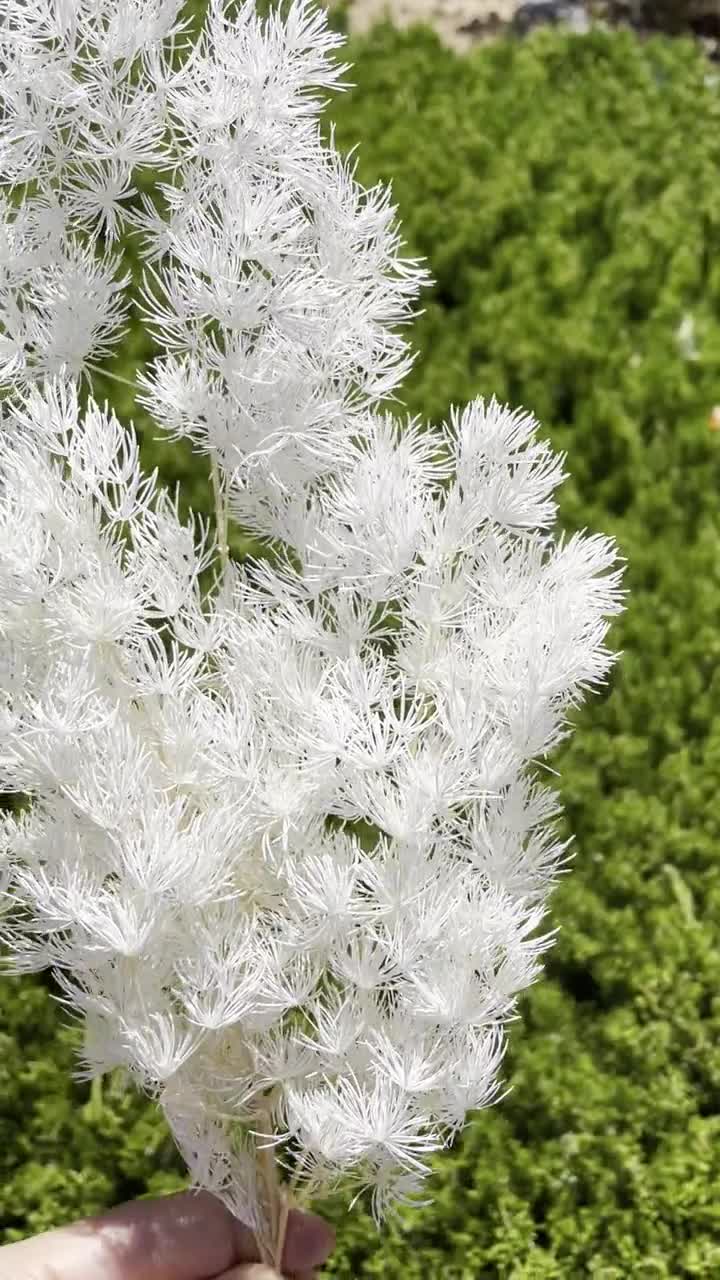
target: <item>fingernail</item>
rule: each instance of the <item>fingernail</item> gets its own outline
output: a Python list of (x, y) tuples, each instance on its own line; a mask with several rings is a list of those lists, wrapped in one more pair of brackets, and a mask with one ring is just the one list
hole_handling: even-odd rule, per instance
[(234, 1267), (229, 1271), (223, 1273), (217, 1280), (282, 1280), (275, 1270), (263, 1263), (246, 1263)]

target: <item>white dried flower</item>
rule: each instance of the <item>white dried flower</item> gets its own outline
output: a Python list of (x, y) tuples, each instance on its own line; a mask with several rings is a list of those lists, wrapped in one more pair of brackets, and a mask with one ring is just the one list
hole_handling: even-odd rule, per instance
[[(3, 933), (18, 971), (52, 966), (67, 1000), (85, 1016), (87, 1074), (122, 1066), (158, 1098), (194, 1178), (257, 1230), (266, 1258), (279, 1258), (277, 1167), (286, 1167), (293, 1188), (319, 1194), (345, 1176), (373, 1189), (376, 1216), (418, 1194), (431, 1155), (498, 1093), (505, 1025), (553, 937), (536, 933), (567, 849), (548, 829), (558, 803), (527, 771), (566, 735), (566, 712), (606, 677), (614, 658), (604, 645), (610, 619), (622, 609), (616, 548), (608, 537), (552, 535), (564, 460), (539, 439), (533, 416), (477, 399), (437, 431), (378, 411), (410, 366), (399, 332), (426, 274), (402, 256), (387, 191), (364, 191), (319, 130), (317, 89), (335, 87), (340, 73), (324, 14), (299, 0), (263, 25), (250, 5), (213, 0), (199, 43), (173, 64), (180, 0), (7, 0), (0, 22), (0, 169), (8, 191), (0, 206), (0, 373), (6, 388), (0, 436), (0, 787), (33, 797), (31, 808), (2, 820)], [(145, 403), (171, 437), (185, 436), (210, 456), (218, 517), (216, 539), (141, 471), (134, 432), (91, 398), (83, 409), (77, 382), (117, 340), (126, 280), (101, 246), (129, 226), (144, 233), (146, 314), (165, 351), (140, 377)], [(232, 564), (225, 542), (229, 517), (285, 546), (277, 560)], [(160, 163), (169, 179), (131, 210), (135, 169)], [(31, 178), (34, 192), (19, 202), (9, 194)]]

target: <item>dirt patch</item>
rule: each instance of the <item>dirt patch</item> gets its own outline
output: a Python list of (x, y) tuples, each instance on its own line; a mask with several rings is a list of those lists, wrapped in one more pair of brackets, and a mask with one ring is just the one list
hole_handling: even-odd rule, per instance
[(366, 31), (385, 16), (389, 16), (395, 25), (402, 29), (420, 21), (433, 26), (445, 43), (459, 51), (464, 51), (480, 40), (490, 38), (511, 26), (519, 5), (518, 0), (351, 0), (349, 12), (351, 31), (361, 33)]

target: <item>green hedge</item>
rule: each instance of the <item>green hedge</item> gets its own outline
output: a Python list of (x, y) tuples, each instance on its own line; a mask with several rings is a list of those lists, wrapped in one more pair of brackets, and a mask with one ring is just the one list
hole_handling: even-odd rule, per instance
[[(436, 280), (413, 334), (420, 358), (403, 395), (409, 409), (438, 421), (451, 403), (490, 393), (535, 410), (556, 446), (567, 450), (571, 478), (560, 492), (563, 524), (615, 534), (628, 561), (629, 608), (611, 635), (624, 654), (608, 690), (579, 713), (577, 734), (551, 761), (566, 808), (565, 835), (574, 832), (576, 859), (553, 899), (561, 934), (544, 979), (524, 998), (506, 1064), (513, 1091), (498, 1107), (479, 1114), (455, 1149), (437, 1160), (433, 1206), (405, 1214), (379, 1238), (363, 1209), (324, 1206), (338, 1224), (340, 1245), (326, 1273), (348, 1280), (374, 1276), (404, 1280), (546, 1280), (588, 1275), (603, 1280), (720, 1276), (720, 820), (716, 798), (720, 776), (720, 438), (707, 430), (707, 414), (720, 395), (720, 94), (691, 44), (598, 33), (584, 38), (544, 32), (523, 44), (500, 42), (460, 60), (423, 29), (400, 35), (385, 26), (350, 48), (356, 87), (332, 106), (340, 146), (361, 142), (359, 175), (365, 183), (391, 179), (411, 251), (426, 254)], [(93, 1091), (69, 1080), (72, 1041), (42, 979), (3, 983), (0, 1099), (3, 1218), (9, 1239), (118, 1199), (180, 1183), (181, 1169), (154, 1112), (114, 1080)], [(185, 455), (175, 472), (202, 502), (202, 471)], [(694, 317), (696, 357), (677, 335), (687, 316)], [(168, 462), (145, 430), (144, 456)], [(135, 355), (146, 349), (137, 329)]]

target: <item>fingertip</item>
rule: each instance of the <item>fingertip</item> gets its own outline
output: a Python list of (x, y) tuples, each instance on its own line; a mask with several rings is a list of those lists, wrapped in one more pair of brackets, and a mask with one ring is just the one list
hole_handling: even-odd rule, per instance
[(312, 1278), (312, 1272), (325, 1262), (335, 1247), (335, 1232), (325, 1220), (313, 1213), (293, 1209), (289, 1211), (283, 1256), (283, 1269), (300, 1279), (308, 1275)]

